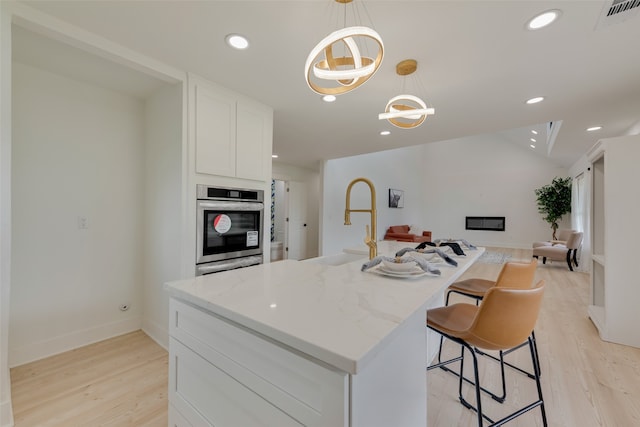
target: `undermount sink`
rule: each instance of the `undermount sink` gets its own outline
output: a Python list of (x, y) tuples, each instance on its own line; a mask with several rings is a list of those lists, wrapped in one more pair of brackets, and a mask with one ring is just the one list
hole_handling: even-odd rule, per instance
[(360, 260), (364, 262), (368, 260), (367, 255), (360, 254), (346, 253), (337, 254), (319, 257), (313, 258), (308, 259), (302, 262), (309, 262), (319, 264), (336, 266), (346, 264), (351, 262)]

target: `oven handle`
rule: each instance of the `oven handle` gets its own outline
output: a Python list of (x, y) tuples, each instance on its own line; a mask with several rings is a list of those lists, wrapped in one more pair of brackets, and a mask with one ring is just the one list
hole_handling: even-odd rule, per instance
[(228, 201), (230, 202), (220, 201), (198, 201), (198, 207), (206, 209), (226, 210), (233, 211), (255, 211), (264, 209), (264, 203)]
[(216, 262), (207, 264), (196, 265), (196, 275), (198, 276), (213, 273), (245, 267), (248, 267), (253, 265), (262, 264), (263, 260), (262, 255), (252, 256), (244, 257), (232, 260)]

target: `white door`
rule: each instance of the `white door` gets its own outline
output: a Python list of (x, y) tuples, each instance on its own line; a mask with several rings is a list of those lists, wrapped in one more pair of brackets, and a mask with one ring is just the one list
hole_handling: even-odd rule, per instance
[(308, 224), (307, 223), (307, 195), (305, 190), (305, 186), (302, 182), (288, 181), (288, 188), (287, 196), (288, 204), (288, 225), (286, 258), (290, 259), (299, 260), (307, 258), (307, 253), (306, 248)]

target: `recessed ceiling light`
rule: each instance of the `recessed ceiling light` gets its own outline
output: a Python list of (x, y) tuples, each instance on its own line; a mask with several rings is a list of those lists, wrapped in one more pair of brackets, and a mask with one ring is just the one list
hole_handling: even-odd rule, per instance
[(553, 10), (549, 10), (542, 13), (529, 20), (527, 24), (527, 29), (532, 30), (536, 30), (547, 26), (554, 22), (561, 14), (560, 10), (555, 9)]
[(544, 100), (545, 98), (541, 96), (539, 97), (535, 97), (527, 100), (526, 103), (527, 104), (535, 104), (540, 102)]
[(536, 135), (539, 133), (537, 131), (533, 130), (531, 130), (531, 133)]
[(390, 135), (391, 132), (387, 130), (383, 130), (385, 131), (382, 131), (381, 130), (380, 135), (385, 136)]
[(335, 101), (336, 100), (336, 96), (332, 95), (326, 95), (322, 97), (322, 101), (330, 103)]
[(243, 36), (236, 34), (228, 34), (225, 39), (228, 45), (236, 49), (243, 50), (241, 49), (246, 49), (249, 45), (249, 43), (247, 39)]
[(534, 138), (530, 138), (530, 141), (535, 143), (536, 141), (536, 139)]
[(530, 147), (533, 149), (535, 149), (536, 146), (534, 144), (530, 144)]
[(272, 154), (272, 158), (278, 158), (278, 155), (276, 154)]
[(602, 129), (602, 126), (593, 126), (595, 127), (590, 127), (586, 129), (586, 130), (590, 132), (595, 131)]

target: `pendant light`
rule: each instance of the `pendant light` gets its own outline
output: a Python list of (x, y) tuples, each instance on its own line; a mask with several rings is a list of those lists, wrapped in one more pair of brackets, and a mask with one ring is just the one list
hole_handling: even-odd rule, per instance
[[(420, 98), (414, 95), (407, 94), (401, 94), (390, 99), (385, 108), (385, 112), (378, 115), (380, 120), (387, 120), (394, 126), (405, 129), (411, 129), (420, 126), (425, 120), (427, 116), (435, 114), (435, 108), (428, 108), (425, 102)], [(416, 91), (422, 88), (417, 75), (413, 75), (417, 69), (417, 61), (413, 59), (407, 59), (398, 63), (396, 67), (396, 73), (401, 76), (405, 77), (402, 90), (405, 93), (405, 87), (407, 76), (412, 75)]]
[[(344, 20), (345, 28), (334, 31), (321, 40), (312, 50), (308, 56), (305, 65), (305, 79), (310, 89), (315, 92), (322, 95), (338, 95), (346, 93), (360, 86), (370, 79), (380, 67), (383, 58), (384, 48), (381, 37), (375, 30), (361, 25), (346, 27), (347, 5), (354, 0), (335, 0), (336, 2), (344, 5)], [(368, 51), (375, 51), (375, 55), (365, 56)], [(353, 16), (361, 16), (354, 12)]]

